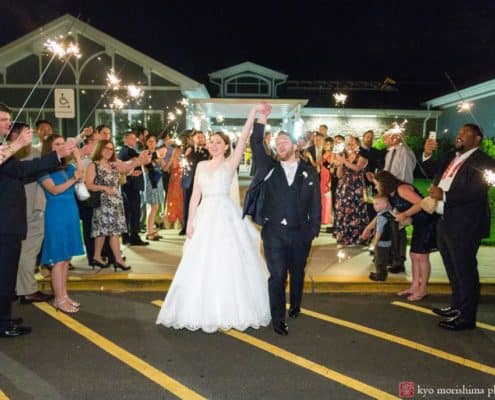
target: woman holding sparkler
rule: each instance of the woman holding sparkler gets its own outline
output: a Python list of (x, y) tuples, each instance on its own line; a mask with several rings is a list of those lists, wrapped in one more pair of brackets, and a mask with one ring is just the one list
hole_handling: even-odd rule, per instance
[[(79, 221), (79, 215), (73, 186), (82, 178), (83, 173), (80, 155), (76, 147), (74, 152), (77, 168), (67, 163), (67, 159), (62, 159), (60, 169), (43, 176), (39, 180), (47, 199), (45, 214), (45, 224), (43, 244), (41, 255), (41, 264), (52, 266), (50, 272), (53, 291), (55, 296), (54, 305), (57, 309), (69, 313), (78, 312), (80, 304), (69, 297), (67, 291), (67, 282), (70, 259), (74, 256), (84, 254)], [(42, 147), (42, 155), (49, 154), (65, 144), (64, 138), (59, 135), (53, 134), (45, 138)]]
[(435, 227), (436, 217), (428, 214), (416, 206), (422, 202), (422, 197), (417, 189), (413, 186), (399, 180), (388, 171), (383, 171), (378, 173), (374, 177), (374, 182), (379, 194), (389, 197), (391, 205), (397, 211), (396, 218), (400, 223), (411, 216), (412, 220), (413, 232), (411, 244), (410, 254), (412, 266), (412, 279), (411, 286), (406, 290), (399, 292), (399, 295), (408, 295), (408, 301), (418, 301), (427, 295), (427, 286), (430, 274), (431, 268), (429, 257), (429, 253), (436, 249)]

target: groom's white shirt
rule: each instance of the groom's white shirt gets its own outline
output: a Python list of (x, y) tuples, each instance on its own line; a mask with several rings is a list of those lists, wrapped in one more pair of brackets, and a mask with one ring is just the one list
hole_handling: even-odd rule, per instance
[(293, 162), (288, 162), (280, 161), (283, 169), (285, 173), (287, 180), (289, 186), (291, 186), (294, 181), (298, 165), (298, 161), (297, 160)]

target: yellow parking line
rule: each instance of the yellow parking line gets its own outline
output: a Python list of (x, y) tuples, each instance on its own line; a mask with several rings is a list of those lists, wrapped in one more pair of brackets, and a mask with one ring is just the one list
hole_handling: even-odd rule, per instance
[(362, 325), (305, 309), (301, 309), (301, 313), (312, 317), (318, 319), (338, 325), (391, 342), (428, 354), (432, 355), (445, 360), (495, 376), (495, 367), (490, 366), (443, 351), (435, 348), (394, 335)]
[[(395, 301), (391, 303), (391, 304), (408, 309), (416, 311), (435, 316), (438, 316), (429, 309), (424, 307), (418, 306), (403, 302), (399, 301)], [(479, 328), (492, 331), (495, 332), (495, 326), (481, 322), (477, 322), (476, 325)]]
[(1, 389), (0, 392), (0, 400), (9, 400), (9, 399)]
[[(254, 346), (269, 353), (324, 377), (330, 380), (337, 382), (354, 390), (362, 393), (376, 399), (399, 399), (399, 398), (381, 390), (333, 370), (290, 352), (275, 346), (267, 342), (241, 332), (234, 330), (223, 331), (224, 334)], [(157, 300), (151, 303), (161, 308), (163, 301)]]
[(46, 303), (32, 303), (38, 308), (88, 340), (103, 350), (127, 365), (176, 396), (182, 399), (203, 399), (205, 398), (182, 384), (119, 346), (62, 312), (58, 312), (51, 306)]

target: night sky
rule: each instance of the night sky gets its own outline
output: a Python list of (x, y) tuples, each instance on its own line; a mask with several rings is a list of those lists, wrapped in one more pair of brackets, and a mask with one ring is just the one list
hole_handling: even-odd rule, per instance
[(202, 83), (208, 83), (207, 73), (245, 61), (251, 61), (287, 74), (294, 80), (383, 80), (387, 75), (398, 82), (426, 88), (423, 100), (453, 91), (443, 72), (448, 72), (459, 88), (495, 78), (495, 0), (449, 1), (300, 1), (296, 3), (263, 1), (204, 1), (200, 3), (189, 1), (70, 1), (66, 0), (22, 1), (1, 0), (0, 5), (1, 46), (66, 13), (74, 15), (144, 53)]

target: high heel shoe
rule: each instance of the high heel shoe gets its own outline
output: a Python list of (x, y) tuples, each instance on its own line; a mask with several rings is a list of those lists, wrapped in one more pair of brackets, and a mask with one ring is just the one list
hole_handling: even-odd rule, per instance
[(117, 272), (117, 269), (121, 269), (123, 271), (129, 271), (131, 268), (131, 266), (127, 266), (119, 263), (118, 262), (114, 262), (113, 267), (114, 265), (114, 271)]
[(80, 310), (78, 308), (70, 304), (70, 303), (65, 297), (64, 299), (58, 302), (54, 301), (53, 305), (57, 311), (60, 311), (71, 314), (76, 313)]
[(91, 263), (93, 270), (95, 269), (95, 266), (100, 268), (102, 269), (107, 268), (109, 267), (109, 263), (105, 264), (94, 259), (93, 259)]

